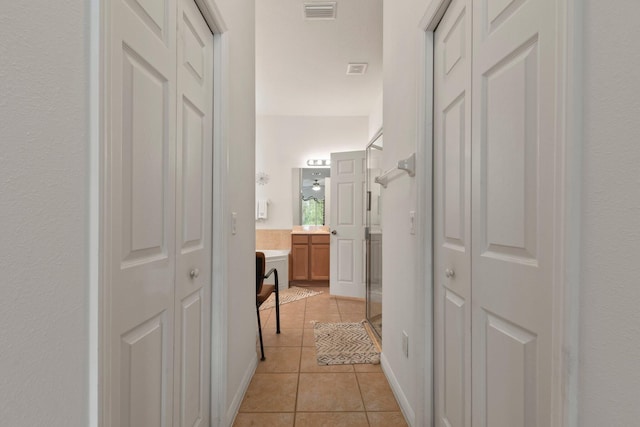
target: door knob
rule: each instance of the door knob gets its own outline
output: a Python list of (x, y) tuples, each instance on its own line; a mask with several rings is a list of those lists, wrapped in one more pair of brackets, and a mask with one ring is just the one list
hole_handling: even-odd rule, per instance
[(453, 278), (455, 275), (455, 271), (452, 269), (446, 269), (445, 272), (445, 276), (448, 278)]
[(331, 233), (333, 235), (337, 235), (337, 231), (336, 230), (332, 230)]
[(190, 270), (190, 277), (193, 279), (198, 278), (200, 273), (198, 268), (197, 268)]

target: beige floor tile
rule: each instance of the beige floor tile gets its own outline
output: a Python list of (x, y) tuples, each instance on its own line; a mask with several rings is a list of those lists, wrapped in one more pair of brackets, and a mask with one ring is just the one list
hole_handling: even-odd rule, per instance
[(301, 373), (299, 379), (297, 406), (297, 411), (314, 412), (359, 411), (364, 411), (364, 406), (359, 392), (355, 374), (351, 373)]
[(281, 304), (280, 309), (280, 313), (302, 312), (305, 310), (306, 306), (306, 300), (304, 299), (300, 299), (302, 300), (294, 301), (289, 303), (283, 304)]
[(303, 329), (303, 340), (302, 345), (305, 347), (315, 347), (315, 337), (313, 328), (305, 328), (307, 329)]
[(354, 368), (356, 372), (363, 372), (378, 373), (382, 373), (382, 369), (380, 364), (375, 365), (373, 364), (356, 364), (355, 363)]
[(367, 412), (367, 416), (371, 427), (407, 427), (408, 425), (405, 420), (401, 412)]
[(265, 346), (285, 346), (289, 347), (296, 346), (298, 347), (302, 345), (302, 341), (303, 329), (296, 329), (282, 328), (281, 326), (281, 333), (277, 334), (275, 330), (270, 328), (263, 331), (263, 340)]
[(307, 305), (308, 304), (316, 304), (322, 302), (328, 302), (330, 301), (335, 302), (335, 298), (331, 297), (328, 290), (325, 290), (328, 288), (319, 289), (321, 288), (317, 288), (315, 289), (311, 289), (313, 290), (322, 293), (306, 298)]
[(367, 411), (399, 411), (399, 407), (384, 374), (382, 373), (357, 373), (357, 378), (365, 405)]
[(240, 407), (240, 412), (293, 412), (295, 408), (298, 374), (266, 374), (256, 373), (253, 377)]
[(318, 315), (331, 314), (340, 314), (337, 305), (333, 304), (334, 305), (328, 305), (321, 306), (323, 305), (315, 305), (317, 306), (309, 305), (306, 307), (305, 314), (314, 314)]
[(350, 300), (342, 299), (338, 299), (337, 302), (338, 307), (341, 313), (365, 313), (365, 302), (363, 301)]
[[(299, 312), (291, 313), (284, 313), (280, 312), (280, 324), (281, 328), (297, 329), (302, 328), (302, 324), (304, 321), (304, 313)], [(269, 318), (268, 322), (262, 327), (270, 328), (274, 330), (276, 329), (276, 316), (275, 311)]]
[(256, 369), (256, 373), (294, 373), (299, 371), (301, 347), (265, 347), (265, 361), (260, 360)]
[(321, 322), (326, 323), (337, 323), (341, 322), (341, 318), (339, 314), (327, 314), (318, 312), (316, 313), (306, 313), (304, 321), (304, 328), (313, 328), (313, 321)]
[(300, 372), (314, 372), (318, 373), (323, 372), (332, 372), (337, 373), (354, 372), (353, 365), (317, 365), (316, 347), (303, 347), (301, 355)]
[(344, 322), (359, 322), (365, 319), (365, 317), (364, 313), (352, 313), (348, 312), (346, 313), (341, 313), (341, 321)]
[(259, 310), (260, 316), (261, 321), (263, 325), (267, 322), (273, 310), (271, 309), (267, 309), (269, 310)]
[(296, 414), (295, 423), (296, 427), (370, 427), (366, 416), (364, 412), (357, 412), (315, 413), (299, 412)]
[(294, 413), (239, 413), (232, 427), (294, 427)]

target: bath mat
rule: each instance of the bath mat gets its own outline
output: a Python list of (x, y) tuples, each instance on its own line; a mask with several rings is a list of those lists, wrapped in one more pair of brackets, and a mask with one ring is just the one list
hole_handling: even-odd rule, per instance
[[(322, 293), (322, 291), (316, 291), (293, 286), (289, 288), (284, 289), (279, 292), (279, 299), (280, 305), (286, 304), (295, 301), (305, 298), (317, 295)], [(275, 307), (275, 293), (272, 293), (263, 303), (260, 307), (260, 310), (266, 310)]]
[(316, 322), (314, 325), (314, 332), (317, 356), (318, 365), (364, 364), (365, 363), (376, 364), (380, 363), (380, 353), (365, 328), (364, 321), (356, 323), (324, 323)]

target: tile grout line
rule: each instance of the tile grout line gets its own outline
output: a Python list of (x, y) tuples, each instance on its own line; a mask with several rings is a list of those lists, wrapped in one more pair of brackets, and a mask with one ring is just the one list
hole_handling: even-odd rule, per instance
[(300, 385), (301, 367), (302, 359), (302, 352), (304, 340), (304, 318), (306, 317), (307, 299), (305, 299), (304, 303), (303, 318), (303, 322), (302, 335), (300, 345), (300, 355), (298, 365), (298, 373), (296, 391), (295, 401), (294, 405), (293, 422), (293, 427), (295, 427), (296, 423), (297, 415), (297, 407), (298, 397)]

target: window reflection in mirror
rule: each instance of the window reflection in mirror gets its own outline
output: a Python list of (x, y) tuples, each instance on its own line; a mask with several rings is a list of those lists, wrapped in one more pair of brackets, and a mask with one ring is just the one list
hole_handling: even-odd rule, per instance
[(329, 218), (330, 168), (294, 168), (292, 176), (293, 199), (294, 203), (293, 222), (294, 225), (310, 226), (320, 226), (329, 224)]

